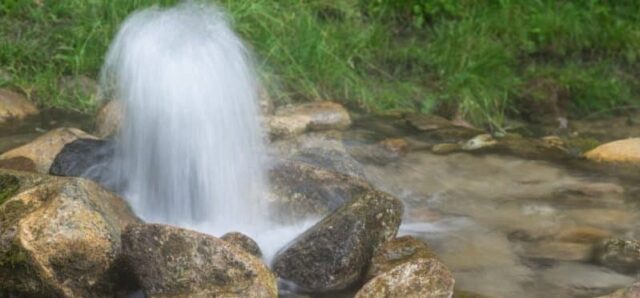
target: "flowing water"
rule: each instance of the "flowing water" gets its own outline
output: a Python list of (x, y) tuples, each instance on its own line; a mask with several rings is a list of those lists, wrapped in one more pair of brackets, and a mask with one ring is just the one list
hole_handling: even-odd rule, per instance
[[(270, 241), (261, 241), (266, 229), (282, 229), (269, 225), (261, 202), (265, 192), (265, 154), (258, 107), (258, 87), (249, 51), (230, 27), (223, 12), (214, 6), (187, 2), (169, 9), (152, 8), (136, 12), (125, 21), (109, 49), (103, 71), (102, 84), (105, 95), (123, 100), (126, 122), (117, 140), (113, 179), (125, 182), (122, 191), (136, 213), (147, 221), (173, 224), (193, 228), (216, 235), (231, 231), (240, 231), (254, 237), (271, 251), (273, 246), (280, 246), (295, 234), (281, 231), (282, 237), (270, 237)], [(278, 243), (271, 244), (274, 238)]]

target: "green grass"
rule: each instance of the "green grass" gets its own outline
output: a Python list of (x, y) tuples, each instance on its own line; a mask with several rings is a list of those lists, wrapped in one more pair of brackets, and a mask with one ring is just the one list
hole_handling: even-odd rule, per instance
[[(273, 97), (280, 102), (304, 101), (324, 99), (336, 100), (373, 112), (401, 110), (457, 114), (479, 125), (501, 129), (507, 118), (548, 111), (527, 110), (533, 105), (527, 101), (550, 101), (550, 90), (530, 90), (552, 86), (569, 116), (605, 115), (619, 107), (640, 105), (640, 4), (632, 0), (532, 1), (486, 0), (335, 0), (221, 0), (220, 4), (229, 12), (235, 29), (246, 39), (256, 53), (261, 75)], [(85, 96), (68, 93), (61, 86), (61, 78), (82, 75), (93, 78), (97, 76), (107, 47), (122, 20), (132, 11), (155, 4), (168, 5), (177, 1), (129, 0), (3, 0), (0, 4), (0, 67), (11, 77), (8, 81), (0, 79), (0, 85), (22, 91), (43, 106), (88, 111), (95, 108), (95, 101)], [(535, 88), (538, 81), (548, 82)]]

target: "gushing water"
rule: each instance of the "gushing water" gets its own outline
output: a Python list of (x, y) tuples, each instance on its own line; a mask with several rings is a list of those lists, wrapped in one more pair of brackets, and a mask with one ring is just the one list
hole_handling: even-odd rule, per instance
[(255, 235), (267, 222), (261, 198), (265, 192), (264, 147), (259, 119), (258, 101), (258, 84), (255, 78), (250, 55), (243, 43), (230, 28), (223, 13), (215, 7), (189, 3), (167, 9), (153, 8), (135, 13), (125, 21), (110, 48), (103, 71), (103, 88), (124, 102), (126, 119), (118, 140), (114, 165), (114, 176), (120, 181), (124, 181), (123, 195), (128, 199), (135, 212), (145, 220), (191, 227), (218, 235), (233, 230)]

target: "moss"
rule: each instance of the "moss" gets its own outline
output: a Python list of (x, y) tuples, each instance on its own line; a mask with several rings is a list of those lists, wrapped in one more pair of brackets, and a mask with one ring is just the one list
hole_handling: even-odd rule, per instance
[(584, 153), (593, 149), (600, 145), (599, 141), (593, 138), (574, 138), (570, 139), (567, 139), (566, 142), (568, 149), (572, 152), (576, 152), (580, 154)]
[(8, 199), (12, 197), (18, 191), (20, 187), (20, 182), (18, 178), (14, 176), (4, 174), (6, 175), (0, 175), (0, 205), (4, 203)]

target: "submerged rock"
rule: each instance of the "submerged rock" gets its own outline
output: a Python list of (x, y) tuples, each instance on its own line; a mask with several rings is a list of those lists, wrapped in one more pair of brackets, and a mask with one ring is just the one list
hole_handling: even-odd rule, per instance
[(219, 238), (231, 244), (233, 244), (241, 248), (250, 254), (259, 258), (262, 256), (262, 253), (259, 246), (254, 240), (247, 236), (241, 233), (237, 232), (230, 232), (223, 235)]
[(277, 109), (274, 116), (270, 117), (268, 124), (270, 135), (274, 138), (294, 136), (306, 131), (312, 131), (336, 129), (345, 129), (351, 125), (351, 118), (347, 110), (341, 105), (337, 103), (329, 101), (319, 101), (284, 107)]
[(618, 290), (610, 294), (603, 296), (597, 297), (600, 298), (640, 298), (640, 281), (637, 281), (632, 284), (624, 288)]
[(38, 110), (37, 107), (23, 96), (17, 93), (10, 91), (6, 89), (0, 89), (0, 123), (2, 123), (12, 119), (22, 119), (28, 116), (38, 114)]
[(81, 138), (86, 139), (96, 139), (92, 136), (79, 129), (73, 128), (58, 128), (48, 132), (29, 143), (6, 152), (0, 155), (0, 160), (4, 160), (19, 157), (23, 157), (32, 160), (35, 164), (35, 170), (40, 173), (47, 174), (55, 158), (65, 145)]
[(385, 242), (395, 237), (400, 223), (403, 209), (402, 203), (397, 199), (385, 193), (377, 191), (369, 191), (356, 198), (350, 203), (342, 207), (326, 217), (290, 243), (284, 250), (277, 254), (273, 263), (273, 269), (281, 277), (294, 283), (305, 291), (322, 292), (345, 289), (361, 280), (375, 250)]
[(238, 247), (215, 237), (189, 230), (160, 224), (138, 224), (129, 226), (122, 235), (123, 253), (123, 260), (126, 266), (133, 274), (147, 297), (277, 297), (277, 287), (275, 277), (261, 261)]
[(591, 259), (593, 255), (593, 245), (582, 243), (560, 242), (553, 241), (555, 242), (541, 242), (528, 244), (523, 248), (522, 256), (527, 258), (548, 260), (565, 261), (586, 261)]
[(375, 298), (396, 297), (419, 298), (450, 298), (453, 294), (455, 281), (450, 271), (438, 260), (434, 258), (419, 258), (404, 263), (374, 278), (365, 284), (355, 296), (357, 298)]
[(405, 139), (399, 138), (389, 138), (374, 144), (361, 146), (356, 146), (349, 149), (349, 153), (356, 159), (362, 162), (383, 165), (396, 161), (402, 157), (405, 156), (409, 148), (409, 144)]
[(123, 103), (118, 100), (111, 100), (101, 107), (98, 111), (95, 122), (96, 127), (95, 130), (95, 135), (99, 138), (105, 138), (113, 136), (117, 134), (120, 130), (122, 126), (122, 122), (124, 121), (124, 110)]
[(120, 240), (121, 232), (127, 225), (138, 221), (124, 201), (91, 181), (74, 178), (61, 178), (28, 173), (0, 170), (0, 181), (2, 181), (5, 199), (0, 208), (0, 288), (7, 293), (21, 297), (97, 297), (110, 295), (116, 286), (112, 274), (121, 246)]
[(299, 161), (286, 161), (277, 165), (268, 172), (271, 183), (272, 193), (270, 203), (276, 213), (274, 218), (281, 221), (294, 220), (311, 216), (324, 215), (342, 206), (356, 197), (370, 190), (370, 185), (364, 180), (354, 176), (340, 173)]
[(437, 258), (435, 254), (430, 250), (424, 242), (419, 240), (412, 236), (403, 236), (384, 243), (383, 245), (376, 250), (370, 264), (367, 274), (367, 279), (370, 279), (380, 275), (406, 262), (418, 259), (428, 259)]
[(608, 239), (598, 245), (595, 251), (595, 259), (597, 263), (617, 271), (625, 273), (635, 273), (640, 272), (640, 242), (636, 240), (620, 239)]
[(619, 140), (601, 145), (590, 151), (584, 154), (587, 159), (599, 162), (620, 163), (627, 164), (640, 165), (640, 138), (628, 138), (630, 139)]
[(100, 183), (107, 184), (107, 173), (113, 159), (114, 151), (114, 145), (112, 141), (91, 139), (77, 139), (65, 145), (62, 149), (56, 156), (50, 168), (49, 173), (53, 175), (83, 177), (88, 178)]

